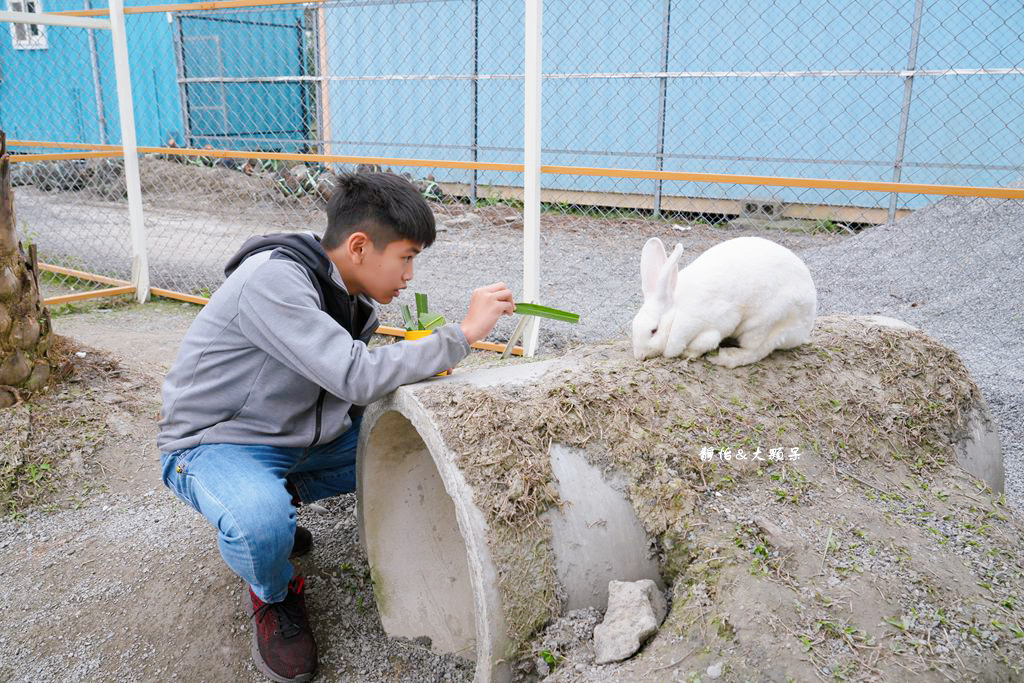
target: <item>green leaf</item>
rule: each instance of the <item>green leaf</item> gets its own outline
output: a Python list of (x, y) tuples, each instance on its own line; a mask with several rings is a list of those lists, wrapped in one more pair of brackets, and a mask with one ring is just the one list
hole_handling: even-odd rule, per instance
[(424, 293), (416, 293), (415, 298), (417, 313), (417, 317), (421, 317), (428, 312), (427, 295)]
[(411, 314), (408, 304), (401, 304), (401, 310), (403, 319), (406, 330), (413, 330), (417, 329), (415, 322)]
[(887, 623), (897, 628), (902, 631), (906, 631), (907, 627), (903, 622), (903, 618), (889, 617), (883, 617), (883, 620)]
[(427, 330), (433, 330), (444, 325), (446, 321), (441, 314), (427, 312), (419, 315), (419, 323), (422, 329)]
[(578, 323), (579, 319), (579, 314), (552, 308), (535, 304), (515, 302), (515, 313), (523, 315), (531, 315), (571, 323)]
[(562, 658), (554, 654), (550, 650), (544, 649), (539, 654), (543, 661), (549, 665), (553, 670), (559, 664)]

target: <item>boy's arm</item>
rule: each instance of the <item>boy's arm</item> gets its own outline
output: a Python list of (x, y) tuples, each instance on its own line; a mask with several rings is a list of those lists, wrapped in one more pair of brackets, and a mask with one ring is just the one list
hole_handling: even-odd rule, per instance
[[(366, 405), (404, 384), (422, 380), (456, 364), (469, 354), (470, 348), (464, 332), (458, 324), (445, 325), (433, 334), (414, 343), (404, 342), (371, 349), (351, 335), (319, 307), (319, 300), (306, 273), (299, 265), (283, 260), (270, 260), (255, 270), (244, 285), (239, 300), (239, 327), (252, 343), (295, 372), (328, 390), (331, 394), (358, 405)], [(470, 332), (475, 334), (480, 328), (471, 326)]]

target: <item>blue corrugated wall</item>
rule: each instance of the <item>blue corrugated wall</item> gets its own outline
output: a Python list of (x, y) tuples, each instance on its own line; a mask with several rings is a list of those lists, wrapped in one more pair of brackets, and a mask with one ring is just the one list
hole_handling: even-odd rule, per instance
[[(905, 79), (898, 75), (673, 78), (668, 80), (664, 124), (665, 170), (881, 180), (892, 179)], [(915, 4), (724, 0), (698, 3), (671, 3), (668, 72), (899, 70), (906, 68)], [(902, 175), (903, 181), (985, 185), (1003, 184), (1017, 176), (1024, 154), (1024, 78), (1017, 76), (920, 76), (915, 78)], [(331, 84), (333, 137), (357, 154), (467, 159), (473, 124), (471, 86), (466, 80), (341, 82)], [(645, 169), (656, 168), (659, 80), (655, 78), (546, 79), (543, 87), (544, 163)], [(472, 1), (436, 3), (428, 13), (422, 3), (330, 8), (331, 73), (365, 76), (472, 73)], [(544, 4), (544, 70), (545, 74), (661, 72), (663, 0), (588, 2), (547, 0)], [(1024, 15), (1012, 6), (972, 0), (926, 2), (917, 57), (918, 69), (1024, 66)], [(521, 80), (486, 79), (479, 82), (476, 122), (481, 161), (520, 161), (523, 130)], [(479, 74), (522, 73), (523, 3), (481, 0), (478, 5)], [(543, 186), (569, 189), (653, 193), (654, 181), (544, 175)], [(760, 191), (784, 200), (886, 205), (889, 196), (831, 192), (810, 197), (807, 190), (773, 188)], [(687, 183), (665, 183), (665, 194), (743, 197), (752, 189), (739, 186), (700, 187)], [(479, 183), (516, 184), (522, 181), (513, 173), (480, 172)], [(467, 183), (470, 172), (437, 170), (438, 178)]]
[[(6, 24), (0, 39), (0, 60), (3, 76), (0, 86), (0, 125), (10, 138), (102, 143), (88, 43), (85, 30), (46, 26), (47, 48), (39, 50), (14, 50)], [(299, 149), (308, 134), (299, 85), (291, 84), (225, 84), (227, 115), (214, 118), (208, 110), (192, 110), (193, 144), (227, 148)], [(137, 137), (139, 145), (158, 146), (173, 139), (178, 146), (186, 143), (173, 37), (178, 25), (162, 12), (126, 16)], [(273, 20), (261, 24), (237, 22), (237, 16), (203, 12), (200, 19), (183, 14), (180, 26), (188, 44), (190, 38), (214, 36), (220, 43), (224, 76), (301, 75), (301, 8), (273, 12)], [(114, 67), (109, 31), (96, 30), (94, 34), (105, 118), (106, 143), (121, 142)], [(186, 52), (185, 64), (190, 76), (219, 76), (220, 63), (212, 64), (211, 51)], [(220, 96), (220, 85), (189, 85), (189, 101), (194, 108)], [(46, 12), (82, 9), (82, 3), (69, 0), (43, 0)], [(153, 4), (147, 0), (127, 0), (127, 7)], [(106, 8), (106, 3), (94, 3), (94, 8)], [(219, 22), (218, 16), (234, 19)], [(264, 145), (261, 138), (273, 139)]]
[[(895, 159), (905, 81), (901, 75), (762, 77), (721, 75), (739, 71), (893, 71), (906, 67), (915, 3), (723, 0), (697, 3), (671, 2), (668, 72), (716, 72), (718, 76), (668, 79), (664, 120), (665, 169), (770, 175), (890, 180)], [(475, 120), (471, 80), (334, 80), (329, 84), (334, 151), (360, 155), (468, 159), (475, 128), (481, 161), (520, 161), (523, 130), (521, 78), (490, 77), (478, 81)], [(995, 185), (1017, 179), (1024, 156), (1024, 75), (918, 75), (914, 81), (902, 176), (903, 181)], [(330, 74), (338, 76), (472, 75), (473, 0), (442, 2), (338, 4), (327, 7)], [(548, 78), (544, 85), (544, 162), (553, 164), (655, 169), (659, 118), (658, 78)], [(0, 37), (0, 124), (12, 137), (101, 142), (87, 45), (82, 30), (47, 27), (47, 50), (12, 50), (9, 32)], [(545, 5), (544, 69), (547, 74), (660, 72), (664, 0), (611, 1), (546, 0)], [(293, 83), (191, 85), (193, 143), (225, 147), (300, 150), (313, 114), (303, 110), (303, 87)], [(1024, 14), (1017, 4), (976, 0), (937, 0), (924, 4), (917, 69), (1018, 68), (1024, 65)], [(138, 138), (143, 145), (185, 142), (172, 33), (178, 25), (159, 13), (128, 16), (128, 29)], [(224, 76), (302, 75), (300, 7), (267, 11), (263, 25), (216, 21), (264, 15), (202, 13), (203, 19), (182, 17), (185, 37), (216, 36), (220, 42)], [(520, 1), (478, 0), (478, 73), (493, 76), (522, 74), (523, 12)], [(109, 143), (120, 140), (109, 34), (95, 31)], [(653, 194), (654, 182), (545, 175), (545, 187)], [(761, 191), (785, 200), (885, 205), (887, 196), (767, 188)], [(665, 183), (664, 194), (744, 197), (751, 188)], [(185, 60), (190, 76), (217, 75), (219, 68), (197, 51)], [(516, 173), (479, 172), (479, 184), (520, 184)], [(77, 0), (43, 0), (46, 11), (78, 9)], [(469, 182), (468, 171), (435, 171), (440, 179)], [(200, 107), (226, 102), (227, 114)]]
[[(0, 84), (0, 125), (11, 138), (100, 143), (101, 136), (89, 50), (85, 30), (50, 26), (46, 27), (47, 50), (14, 50), (6, 24), (0, 40), (0, 59), (4, 77)], [(170, 26), (164, 13), (128, 16), (127, 22), (138, 144), (147, 145), (163, 144), (171, 136), (182, 142), (182, 120)], [(110, 32), (98, 30), (94, 32), (106, 123), (105, 130), (107, 143), (120, 143), (119, 121)], [(43, 0), (44, 11), (82, 10), (81, 2), (66, 0)], [(145, 0), (127, 0), (126, 6), (148, 5)], [(93, 8), (106, 8), (106, 3), (95, 3)]]

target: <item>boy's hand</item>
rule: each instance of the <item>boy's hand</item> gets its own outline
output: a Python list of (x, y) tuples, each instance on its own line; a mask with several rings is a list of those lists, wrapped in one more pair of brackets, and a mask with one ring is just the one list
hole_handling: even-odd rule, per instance
[(468, 342), (472, 344), (486, 337), (491, 331), (501, 315), (510, 315), (515, 311), (513, 292), (503, 283), (494, 283), (479, 288), (473, 291), (469, 306), (469, 311), (460, 326)]

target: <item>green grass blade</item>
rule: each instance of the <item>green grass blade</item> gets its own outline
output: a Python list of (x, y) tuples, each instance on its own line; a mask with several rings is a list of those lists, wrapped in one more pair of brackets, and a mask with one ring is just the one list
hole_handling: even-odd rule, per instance
[(419, 316), (419, 322), (422, 329), (427, 330), (433, 330), (444, 325), (446, 321), (441, 314), (433, 313), (426, 313)]
[(415, 298), (417, 314), (417, 320), (428, 313), (427, 295), (424, 293), (416, 293)]
[(413, 330), (417, 329), (409, 308), (408, 304), (401, 304), (401, 310), (404, 323), (406, 330)]
[(523, 315), (531, 315), (571, 323), (578, 323), (579, 319), (579, 314), (552, 308), (535, 304), (515, 302), (515, 313)]

